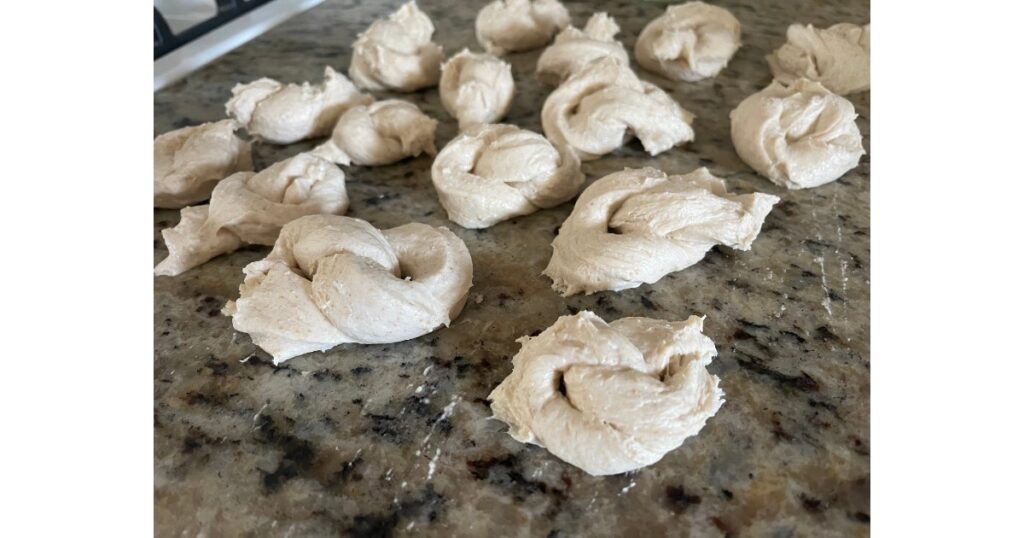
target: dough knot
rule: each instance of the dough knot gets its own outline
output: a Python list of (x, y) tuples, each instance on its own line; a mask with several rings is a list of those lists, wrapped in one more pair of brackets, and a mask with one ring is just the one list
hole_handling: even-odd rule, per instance
[(569, 25), (571, 21), (568, 11), (558, 0), (496, 0), (483, 8), (477, 15), (475, 28), (478, 42), (490, 53), (500, 55), (510, 52), (526, 51), (543, 46), (551, 40), (555, 33)]
[(605, 13), (598, 13), (591, 16), (583, 30), (570, 26), (561, 31), (555, 39), (554, 43), (543, 52), (537, 62), (536, 73), (541, 82), (555, 87), (588, 64), (600, 58), (608, 57), (614, 59), (622, 65), (628, 67), (629, 61), (628, 53), (620, 42), (614, 39), (620, 29), (614, 19)]
[(424, 153), (432, 156), (436, 154), (434, 139), (437, 121), (424, 114), (415, 104), (403, 100), (394, 99), (375, 102), (367, 106), (361, 106), (350, 109), (338, 120), (330, 139), (316, 148), (312, 153), (339, 164), (346, 165), (379, 166), (392, 164), (408, 157), (414, 157)]
[(443, 57), (443, 50), (441, 46), (431, 41), (435, 28), (429, 17), (419, 9), (414, 1), (409, 1), (386, 19), (374, 21), (368, 29), (358, 36), (353, 46), (349, 75), (361, 88), (377, 91), (392, 90), (402, 92), (410, 92), (437, 85), (440, 75), (440, 68)]
[(842, 95), (868, 90), (870, 85), (870, 25), (861, 26), (847, 23), (840, 23), (825, 29), (818, 29), (811, 25), (804, 26), (793, 24), (787, 30), (787, 42), (767, 57), (773, 76), (782, 83), (789, 84), (800, 78), (817, 81), (833, 92)]
[(638, 63), (645, 68), (670, 79), (692, 82), (716, 76), (726, 65), (740, 46), (741, 28), (739, 21), (726, 9), (696, 1), (668, 7), (664, 14), (650, 22), (643, 30), (637, 40), (634, 51)]
[(474, 124), (491, 123), (498, 121), (506, 115), (510, 107), (514, 94), (514, 82), (510, 64), (490, 54), (476, 54), (465, 49), (444, 63), (439, 87), (441, 100), (446, 110), (458, 120), (460, 130), (464, 130)]

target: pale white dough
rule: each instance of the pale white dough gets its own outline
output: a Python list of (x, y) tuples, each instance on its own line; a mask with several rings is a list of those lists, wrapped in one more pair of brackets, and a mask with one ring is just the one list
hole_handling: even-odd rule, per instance
[(409, 1), (386, 19), (377, 20), (364, 32), (359, 35), (353, 45), (349, 76), (362, 88), (376, 91), (391, 90), (403, 92), (411, 92), (437, 85), (440, 75), (440, 68), (443, 57), (442, 47), (431, 41), (435, 28), (428, 16), (419, 9), (414, 1)]
[(330, 139), (316, 148), (312, 153), (342, 165), (383, 166), (425, 153), (432, 155), (436, 154), (434, 139), (437, 121), (424, 114), (415, 104), (402, 100), (392, 99), (350, 109), (338, 120)]
[(306, 139), (327, 135), (339, 117), (351, 107), (370, 103), (374, 99), (369, 95), (360, 93), (348, 78), (329, 67), (325, 68), (324, 81), (315, 87), (306, 82), (301, 85), (290, 83), (286, 85), (273, 79), (263, 78), (247, 84), (238, 84), (232, 90), (233, 97), (225, 104), (228, 116), (236, 119), (253, 136), (268, 142), (278, 144), (289, 144)]
[(312, 214), (343, 214), (348, 206), (344, 173), (334, 165), (318, 157), (305, 153), (277, 163), (258, 173), (240, 172), (220, 182), (213, 191), (210, 204), (183, 208), (179, 225), (161, 231), (170, 255), (155, 268), (156, 275), (174, 276), (202, 264), (218, 255), (234, 251), (244, 244), (272, 245), (283, 225), (299, 217)]
[(542, 123), (545, 135), (556, 145), (568, 145), (576, 151), (582, 161), (593, 160), (613, 151), (624, 144), (633, 136), (638, 137), (649, 155), (655, 155), (694, 139), (691, 123), (694, 117), (657, 86), (641, 80), (627, 67), (610, 57), (603, 57), (589, 64), (568, 79), (548, 96), (542, 110)]
[(509, 433), (515, 440), (542, 446), (557, 457), (595, 476), (618, 474), (654, 464), (700, 431), (724, 403), (724, 393), (719, 387), (719, 378), (706, 370), (716, 353), (713, 341), (702, 333), (703, 317), (691, 316), (685, 321), (674, 322), (638, 317), (624, 318), (608, 323), (587, 310), (572, 316), (563, 316), (537, 337), (521, 337), (522, 348), (513, 358), (513, 371), (489, 396), (494, 417), (509, 424)]
[(657, 281), (669, 273), (682, 270), (700, 261), (711, 248), (719, 244), (740, 250), (749, 250), (772, 206), (780, 200), (777, 196), (759, 193), (740, 195), (728, 193), (724, 181), (703, 168), (684, 175), (669, 175), (650, 167), (641, 169), (628, 169), (600, 178), (583, 191), (552, 244), (554, 253), (544, 273), (553, 280), (553, 288), (564, 296), (607, 290), (618, 291)]
[(514, 82), (510, 64), (490, 54), (472, 53), (464, 49), (459, 53), (451, 58), (443, 65), (439, 89), (442, 102), (446, 110), (458, 120), (460, 130), (464, 130), (474, 124), (493, 123), (503, 118), (508, 113), (514, 94)]
[(599, 58), (609, 57), (628, 67), (629, 63), (628, 53), (622, 44), (614, 39), (620, 29), (614, 19), (605, 13), (596, 13), (590, 17), (582, 31), (573, 26), (567, 27), (556, 36), (554, 43), (543, 52), (537, 62), (536, 73), (541, 82), (555, 87), (588, 64)]
[(548, 43), (557, 32), (570, 24), (571, 20), (567, 9), (557, 0), (496, 0), (483, 8), (478, 14), (476, 20), (476, 34), (478, 42), (491, 54), (501, 55), (511, 52), (526, 51), (541, 47)]
[(216, 183), (236, 172), (252, 170), (251, 145), (234, 134), (239, 125), (231, 119), (182, 128), (159, 135), (154, 141), (154, 207), (176, 209), (208, 199)]
[(464, 243), (447, 229), (412, 223), (382, 231), (363, 220), (332, 215), (313, 215), (297, 219), (284, 226), (271, 252), (266, 258), (246, 265), (239, 299), (225, 305), (224, 314), (232, 316), (234, 329), (250, 334), (254, 343), (272, 355), (275, 364), (308, 352), (323, 351), (344, 343), (390, 343), (412, 339), (449, 324), (461, 311), (472, 283), (472, 260)]
[(507, 219), (532, 213), (542, 208), (553, 207), (567, 201), (577, 194), (584, 181), (578, 158), (567, 147), (557, 148), (539, 134), (510, 125), (480, 125), (472, 128), (451, 141), (435, 159), (431, 172), (433, 183), (450, 220), (466, 228), (485, 228)]
[(740, 46), (741, 26), (738, 20), (726, 9), (696, 1), (678, 5), (669, 6), (664, 14), (650, 22), (643, 30), (637, 40), (634, 51), (638, 63), (645, 68), (670, 79), (692, 82), (716, 76), (726, 65)]
[(831, 92), (819, 83), (801, 79), (787, 87), (775, 81), (765, 89), (746, 98), (730, 113), (732, 142), (739, 156), (753, 169), (776, 184), (793, 189), (815, 187), (835, 180), (857, 165), (864, 152), (861, 134), (855, 122), (857, 115), (851, 102)]
[(784, 84), (789, 84), (800, 78), (817, 81), (833, 92), (842, 95), (868, 90), (870, 86), (870, 24), (862, 26), (846, 23), (838, 23), (826, 29), (818, 29), (811, 25), (802, 26), (794, 23), (787, 29), (787, 42), (767, 57), (773, 76)]

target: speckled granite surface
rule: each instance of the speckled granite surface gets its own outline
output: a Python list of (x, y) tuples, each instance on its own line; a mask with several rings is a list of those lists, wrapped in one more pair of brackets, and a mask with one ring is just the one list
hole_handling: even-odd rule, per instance
[[(667, 82), (641, 70), (641, 76), (662, 86), (696, 116), (697, 142), (649, 159), (637, 143), (583, 167), (591, 180), (622, 168), (650, 165), (681, 174), (704, 164), (738, 192), (765, 191), (783, 196), (750, 253), (715, 248), (702, 264), (630, 291), (561, 299), (540, 274), (550, 255), (550, 243), (570, 204), (474, 232), (447, 223), (467, 243), (475, 263), (475, 283), (467, 308), (451, 327), (409, 342), (378, 346), (342, 346), (328, 353), (299, 357), (276, 369), (218, 310), (236, 296), (243, 266), (270, 251), (255, 246), (212, 261), (177, 278), (155, 278), (155, 523), (157, 536), (319, 536), (323, 535), (538, 536), (856, 536), (869, 533), (869, 155), (842, 180), (816, 189), (788, 192), (758, 177), (737, 158), (729, 139), (728, 111), (771, 79), (763, 56), (782, 43), (789, 22), (868, 22), (868, 2), (777, 1), (723, 2), (742, 21), (744, 46), (718, 78), (694, 84)], [(727, 403), (702, 432), (654, 466), (626, 475), (594, 479), (536, 447), (515, 443), (490, 416), (484, 397), (510, 371), (518, 337), (548, 327), (558, 316), (586, 308), (609, 320), (634, 315), (673, 319), (706, 313), (706, 329), (721, 353), (710, 368), (721, 377)], [(292, 19), (155, 96), (155, 132), (221, 118), (232, 84), (266, 75), (289, 81), (318, 80), (325, 64), (346, 69), (355, 34), (399, 4), (388, 2), (331, 1)], [(353, 215), (385, 228), (411, 221), (447, 224), (429, 180), (428, 157), (387, 167), (346, 169)], [(475, 44), (472, 21), (483, 1), (421, 0), (448, 55)], [(518, 91), (508, 121), (540, 132), (539, 110), (548, 91), (531, 74), (540, 50), (511, 56)], [(641, 28), (664, 8), (662, 3), (617, 1), (591, 4), (566, 2), (578, 26), (594, 11), (607, 10), (623, 28), (621, 36), (630, 51)], [(407, 96), (440, 121), (438, 147), (456, 135), (456, 124), (443, 110), (435, 89)], [(312, 146), (309, 142), (286, 147), (255, 146), (254, 155), (258, 169)], [(177, 222), (177, 211), (154, 211), (154, 258), (167, 255), (158, 231)], [(852, 95), (869, 147), (870, 96)]]

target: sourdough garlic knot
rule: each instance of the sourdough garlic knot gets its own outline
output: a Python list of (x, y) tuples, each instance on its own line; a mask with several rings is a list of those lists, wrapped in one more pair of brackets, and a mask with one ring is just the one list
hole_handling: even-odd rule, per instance
[(231, 119), (182, 128), (159, 135), (154, 141), (154, 207), (176, 209), (208, 199), (216, 184), (233, 173), (252, 170), (251, 145), (234, 134), (239, 125)]
[(284, 226), (271, 252), (266, 258), (246, 265), (239, 300), (227, 304), (223, 313), (232, 317), (234, 329), (250, 334), (254, 343), (272, 355), (275, 365), (307, 352), (323, 351), (344, 343), (376, 344), (397, 342), (412, 339), (449, 324), (461, 311), (472, 283), (472, 262), (466, 245), (447, 229), (412, 223), (381, 231), (363, 220), (332, 215), (313, 215), (297, 219)]
[(759, 193), (740, 195), (728, 193), (724, 181), (714, 176), (704, 167), (682, 176), (671, 176), (652, 168), (622, 170), (599, 179), (583, 191), (552, 244), (554, 254), (543, 273), (553, 280), (553, 288), (564, 296), (607, 290), (618, 291), (657, 281), (669, 273), (682, 270), (700, 261), (713, 246), (721, 244), (740, 250), (749, 250), (772, 206), (780, 200), (777, 196)]
[(740, 46), (741, 27), (739, 21), (726, 9), (696, 1), (668, 7), (663, 15), (650, 22), (643, 30), (637, 40), (634, 51), (638, 63), (645, 68), (670, 79), (692, 82), (716, 76), (726, 65)]
[(563, 316), (538, 336), (521, 338), (522, 348), (513, 358), (513, 371), (489, 396), (494, 417), (509, 424), (509, 434), (518, 441), (540, 445), (559, 458), (595, 476), (623, 473), (656, 463), (690, 437), (696, 435), (725, 402), (718, 378), (706, 370), (716, 353), (713, 341), (702, 333), (703, 317), (692, 316), (683, 323), (636, 317), (625, 318), (607, 323), (591, 312), (584, 311), (572, 316)]
[(441, 100), (446, 110), (458, 120), (460, 130), (464, 130), (474, 124), (493, 123), (504, 117), (510, 108), (514, 93), (514, 82), (510, 64), (490, 54), (472, 53), (465, 49), (442, 65), (442, 73), (439, 88)]
[(320, 158), (305, 153), (277, 163), (258, 173), (240, 172), (220, 182), (213, 191), (209, 205), (193, 206), (182, 209), (180, 222), (174, 227), (161, 231), (170, 255), (154, 268), (157, 275), (176, 276), (217, 256), (234, 251), (244, 244), (273, 245), (283, 225), (299, 217), (314, 214), (342, 214), (349, 208), (344, 173), (334, 165)]
[(394, 99), (375, 102), (367, 106), (359, 106), (348, 111), (338, 120), (330, 139), (316, 148), (312, 153), (342, 165), (382, 166), (394, 163), (408, 157), (414, 157), (424, 153), (436, 155), (434, 138), (437, 122), (422, 112), (415, 104), (401, 100)]
[(765, 89), (746, 98), (731, 113), (731, 136), (738, 155), (753, 169), (776, 184), (792, 189), (815, 187), (835, 180), (856, 166), (864, 152), (861, 134), (855, 122), (857, 115), (851, 101), (833, 93), (817, 82), (800, 79), (787, 87), (775, 81)]
[(493, 54), (500, 55), (510, 52), (526, 51), (543, 46), (549, 42), (556, 32), (570, 24), (571, 20), (567, 9), (557, 0), (496, 0), (486, 6), (478, 13), (475, 25), (477, 40), (485, 50)]
[(630, 69), (612, 58), (605, 57), (597, 60), (577, 72), (551, 93), (545, 102), (542, 111), (542, 125), (546, 137), (557, 145), (567, 145), (574, 149), (582, 161), (593, 160), (613, 151), (635, 136), (640, 140), (645, 150), (653, 156), (693, 139), (692, 114), (685, 110), (666, 93), (654, 85), (640, 80)]
[(479, 125), (456, 137), (439, 153), (432, 166), (431, 175), (441, 203), (452, 221), (466, 228), (485, 228), (514, 217), (532, 213), (542, 208), (553, 207), (567, 201), (577, 194), (584, 181), (579, 160), (572, 151), (565, 147), (557, 148), (539, 134), (510, 125)]
[(328, 133), (341, 115), (351, 107), (370, 103), (374, 99), (369, 95), (360, 93), (348, 78), (326, 66), (323, 83), (314, 87), (305, 81), (301, 86), (291, 83), (286, 85), (273, 79), (263, 78), (247, 84), (238, 84), (232, 90), (233, 97), (226, 104), (226, 113), (244, 126), (251, 135), (265, 141), (276, 144), (289, 144), (306, 139), (321, 137)]
[(537, 62), (536, 73), (541, 82), (555, 87), (588, 64), (600, 58), (609, 57), (628, 67), (629, 63), (628, 54), (622, 44), (614, 39), (620, 29), (613, 18), (604, 13), (597, 13), (590, 17), (582, 31), (571, 25), (560, 32), (552, 45), (543, 52)]
[(789, 84), (800, 78), (817, 81), (833, 92), (842, 95), (868, 90), (870, 86), (870, 25), (860, 26), (848, 23), (840, 23), (825, 29), (818, 29), (811, 25), (804, 26), (793, 24), (787, 30), (787, 42), (767, 57), (773, 76), (782, 83)]
[(414, 1), (410, 1), (387, 18), (374, 21), (368, 29), (358, 36), (353, 46), (349, 75), (361, 88), (377, 91), (392, 90), (402, 92), (411, 92), (436, 85), (439, 81), (443, 51), (441, 46), (430, 41), (435, 29), (429, 17), (419, 9)]

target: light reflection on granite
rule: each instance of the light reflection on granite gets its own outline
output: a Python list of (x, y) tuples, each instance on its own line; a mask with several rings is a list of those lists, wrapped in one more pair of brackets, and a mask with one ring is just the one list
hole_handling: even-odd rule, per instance
[[(782, 43), (788, 23), (868, 23), (868, 2), (775, 1), (743, 3), (721, 2), (743, 23), (743, 46), (719, 77), (698, 83), (672, 83), (639, 69), (640, 76), (664, 88), (696, 116), (696, 142), (650, 159), (635, 142), (605, 158), (584, 164), (589, 181), (625, 167), (655, 166), (676, 174), (706, 165), (736, 192), (767, 191), (782, 196), (750, 253), (715, 248), (702, 263), (650, 285), (623, 292), (560, 299), (540, 273), (550, 257), (550, 243), (570, 204), (473, 232), (447, 222), (430, 182), (428, 156), (381, 168), (346, 168), (352, 215), (384, 228), (414, 221), (447, 226), (465, 240), (474, 258), (475, 281), (466, 309), (453, 326), (409, 342), (377, 346), (341, 346), (328, 353), (303, 356), (276, 368), (218, 310), (236, 296), (244, 265), (267, 254), (267, 247), (248, 247), (174, 278), (155, 278), (155, 523), (158, 536), (318, 535), (537, 536), (661, 535), (795, 536), (868, 535), (869, 525), (869, 157), (838, 182), (805, 191), (786, 191), (757, 176), (737, 158), (729, 138), (728, 111), (771, 80), (764, 56)], [(517, 444), (490, 415), (485, 396), (509, 373), (518, 337), (548, 327), (558, 316), (588, 308), (608, 320), (634, 315), (673, 319), (706, 313), (706, 329), (721, 353), (710, 369), (721, 377), (727, 403), (701, 433), (654, 465), (632, 474), (593, 479), (535, 446)], [(288, 81), (319, 80), (325, 64), (347, 70), (351, 41), (373, 20), (396, 8), (398, 0), (383, 2), (330, 1), (292, 19), (155, 96), (155, 133), (221, 118), (232, 84), (266, 76)], [(448, 56), (467, 46), (478, 51), (472, 24), (482, 2), (422, 0)], [(507, 121), (540, 132), (539, 110), (549, 90), (532, 76), (538, 50), (509, 56), (518, 89)], [(629, 53), (639, 32), (666, 4), (623, 1), (596, 3), (565, 2), (579, 27), (593, 11), (604, 10), (616, 18)], [(399, 97), (412, 100), (439, 121), (438, 148), (456, 135), (456, 122), (445, 113), (435, 89)], [(315, 145), (315, 141), (284, 147), (254, 145), (257, 170)], [(177, 211), (155, 210), (154, 219), (155, 259), (167, 255), (158, 231), (177, 222)], [(870, 93), (851, 95), (869, 151)]]

